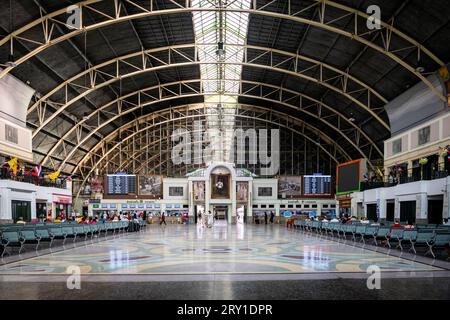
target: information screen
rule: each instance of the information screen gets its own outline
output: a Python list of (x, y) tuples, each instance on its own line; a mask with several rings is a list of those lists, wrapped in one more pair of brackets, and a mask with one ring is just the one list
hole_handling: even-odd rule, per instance
[(110, 195), (121, 195), (136, 194), (136, 189), (137, 183), (135, 175), (107, 175), (107, 180), (106, 184), (107, 194)]
[(327, 175), (311, 175), (303, 177), (304, 193), (306, 195), (331, 195), (331, 176)]
[(340, 165), (338, 165), (337, 170), (337, 193), (344, 193), (355, 192), (360, 190), (360, 160), (354, 161)]

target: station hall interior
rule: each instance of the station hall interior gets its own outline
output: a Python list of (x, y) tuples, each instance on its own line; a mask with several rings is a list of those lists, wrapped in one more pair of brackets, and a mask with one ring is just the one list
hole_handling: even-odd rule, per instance
[(73, 299), (225, 300), (450, 299), (450, 6), (444, 1), (420, 0), (67, 0), (3, 0), (0, 13), (0, 299), (50, 300)]

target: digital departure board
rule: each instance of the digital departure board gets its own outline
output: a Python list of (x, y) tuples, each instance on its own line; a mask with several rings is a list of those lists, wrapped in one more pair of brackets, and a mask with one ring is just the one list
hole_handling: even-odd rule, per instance
[(360, 185), (362, 178), (363, 174), (366, 170), (365, 165), (361, 159), (359, 160), (355, 160), (345, 163), (337, 165), (336, 184), (336, 194), (342, 194), (347, 193), (356, 192), (360, 191)]
[(106, 188), (108, 195), (121, 195), (136, 194), (137, 183), (135, 175), (130, 175), (120, 174), (118, 175), (107, 175)]
[(327, 175), (307, 175), (303, 177), (303, 185), (304, 195), (331, 195), (331, 176)]

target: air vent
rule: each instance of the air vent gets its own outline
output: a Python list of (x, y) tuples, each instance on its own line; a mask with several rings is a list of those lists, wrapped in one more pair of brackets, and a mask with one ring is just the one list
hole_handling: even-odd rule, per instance
[(8, 142), (13, 143), (17, 145), (18, 143), (18, 129), (7, 124), (5, 124), (5, 140)]

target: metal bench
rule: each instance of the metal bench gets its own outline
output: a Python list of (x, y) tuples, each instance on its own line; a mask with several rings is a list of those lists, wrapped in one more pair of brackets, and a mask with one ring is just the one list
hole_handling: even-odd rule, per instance
[(450, 246), (450, 232), (446, 230), (442, 231), (443, 230), (436, 230), (434, 239), (433, 239), (430, 244), (429, 251), (426, 253), (431, 253), (434, 259), (436, 256), (434, 252), (433, 249), (440, 248), (444, 248), (448, 246)]
[(40, 242), (45, 241), (46, 241), (50, 242), (49, 246), (51, 247), (53, 242), (53, 238), (50, 233), (48, 228), (36, 228), (35, 233), (36, 231), (36, 236), (40, 238)]
[(413, 250), (415, 254), (417, 253), (416, 248), (418, 246), (427, 246), (428, 250), (426, 254), (428, 254), (432, 246), (431, 244), (434, 238), (435, 234), (434, 229), (428, 228), (424, 228), (426, 229), (421, 229), (417, 230), (417, 234), (415, 238), (410, 240), (411, 244), (411, 246), (410, 250)]
[[(417, 235), (417, 230), (413, 229), (404, 229), (404, 231), (401, 239), (399, 239), (399, 246), (401, 250), (402, 252), (403, 250), (403, 243), (405, 242), (411, 244), (416, 239)], [(410, 247), (409, 252), (411, 249)]]
[(13, 230), (15, 231), (3, 231), (1, 235), (1, 243), (3, 247), (3, 251), (1, 257), (3, 258), (4, 254), (7, 253), (7, 248), (9, 247), (18, 246), (19, 248), (19, 254), (20, 254), (23, 248), (25, 240), (21, 237), (20, 232), (21, 231), (17, 231)]
[[(38, 248), (40, 243), (41, 238), (37, 236), (35, 231), (33, 227), (33, 229), (27, 228), (29, 229), (23, 229), (20, 233), (21, 238), (24, 240), (23, 245), (30, 243), (32, 244), (36, 244), (35, 248), (36, 252)], [(22, 249), (26, 249), (24, 245), (23, 247)]]
[(377, 247), (378, 245), (378, 241), (383, 242), (381, 241), (386, 241), (387, 244), (388, 240), (388, 237), (390, 233), (391, 230), (390, 227), (385, 227), (383, 226), (378, 228), (377, 232), (374, 236), (374, 243)]
[(375, 238), (379, 227), (377, 226), (367, 226), (365, 229), (364, 233), (361, 236), (361, 240), (364, 244), (365, 243), (365, 239), (368, 238), (373, 239), (374, 242), (376, 243), (376, 242)]

